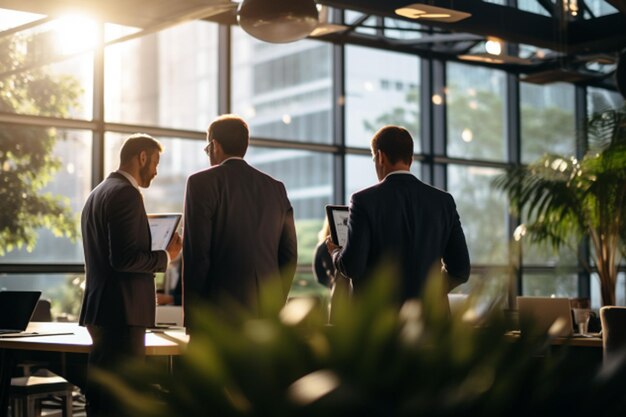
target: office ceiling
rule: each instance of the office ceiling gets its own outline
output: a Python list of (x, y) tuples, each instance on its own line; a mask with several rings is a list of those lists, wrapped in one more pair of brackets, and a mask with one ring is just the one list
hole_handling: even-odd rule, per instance
[[(410, 0), (318, 0), (322, 5), (330, 6), (334, 23), (344, 11), (344, 30), (321, 36), (327, 40), (377, 46), (439, 58), (463, 61), (504, 69), (518, 74), (526, 81), (542, 84), (559, 81), (582, 82), (586, 84), (611, 87), (615, 85), (615, 71), (620, 55), (626, 54), (626, 0), (606, 0), (608, 15), (595, 15), (586, 0), (528, 0), (535, 12), (478, 0), (421, 0), (429, 5), (447, 8), (472, 14), (469, 18), (453, 23), (430, 20), (413, 21), (396, 15), (395, 10), (416, 1)], [(151, 31), (189, 20), (204, 19), (236, 26), (236, 2), (223, 0), (0, 0), (0, 7), (27, 11), (55, 16), (78, 10), (95, 14), (111, 22), (138, 27)], [(495, 57), (484, 52), (484, 43), (487, 39), (497, 38), (503, 42), (503, 53)], [(574, 2), (578, 10), (577, 16), (563, 11), (563, 1)]]

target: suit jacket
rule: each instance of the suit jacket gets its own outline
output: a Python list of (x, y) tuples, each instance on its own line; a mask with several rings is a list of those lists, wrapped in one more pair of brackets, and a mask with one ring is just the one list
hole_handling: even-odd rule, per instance
[(155, 295), (154, 272), (165, 271), (168, 260), (166, 251), (151, 251), (151, 235), (141, 193), (122, 175), (114, 172), (91, 192), (83, 209), (81, 221), (86, 273), (86, 287), (79, 321), (81, 325), (117, 326), (124, 325), (149, 327), (155, 324)]
[(335, 266), (345, 275), (352, 279), (355, 295), (362, 289), (369, 276), (381, 262), (393, 262), (400, 272), (401, 300), (419, 296), (433, 266), (439, 267), (442, 261), (449, 275), (462, 283), (468, 279), (471, 270), (466, 242), (452, 195), (427, 185), (408, 173), (390, 175), (377, 184), (352, 195), (348, 223), (348, 235), (346, 245), (334, 257)]
[(197, 299), (218, 303), (234, 301), (253, 310), (258, 306), (258, 295), (261, 287), (269, 281), (281, 277), (283, 295), (286, 299), (295, 271), (297, 260), (297, 245), (293, 213), (284, 185), (280, 182), (250, 166), (243, 159), (230, 159), (221, 164), (193, 174), (187, 180), (184, 215), (183, 252), (183, 301), (186, 323), (189, 316), (188, 311)]

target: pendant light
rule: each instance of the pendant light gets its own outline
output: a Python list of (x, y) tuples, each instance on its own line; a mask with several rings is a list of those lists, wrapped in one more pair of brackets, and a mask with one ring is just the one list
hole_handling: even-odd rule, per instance
[(285, 43), (295, 41), (306, 37), (318, 24), (318, 12), (314, 0), (245, 0), (238, 6), (237, 19), (242, 29), (252, 36), (263, 41), (275, 43)]

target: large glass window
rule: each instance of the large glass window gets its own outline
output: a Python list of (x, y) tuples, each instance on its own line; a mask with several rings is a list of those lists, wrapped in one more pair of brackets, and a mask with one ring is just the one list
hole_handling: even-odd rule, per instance
[(506, 131), (504, 117), (505, 73), (480, 67), (454, 63), (448, 63), (447, 68), (447, 94), (446, 98), (448, 115), (448, 146), (447, 155), (454, 157), (473, 159), (506, 160)]
[(577, 275), (573, 274), (561, 273), (556, 272), (554, 273), (524, 273), (522, 283), (523, 295), (530, 296), (557, 297), (577, 297)]
[[(346, 203), (349, 203), (351, 195), (355, 192), (367, 187), (369, 187), (379, 182), (372, 157), (363, 155), (346, 155), (346, 190), (345, 199)], [(420, 178), (420, 163), (414, 160), (411, 166), (411, 172), (418, 178)]]
[(332, 143), (332, 57), (330, 44), (317, 41), (305, 40), (287, 44), (272, 44), (259, 41), (250, 37), (237, 26), (232, 29), (233, 34), (232, 65), (232, 103), (233, 111), (245, 118), (250, 127), (251, 135), (256, 137), (325, 143)]
[[(597, 309), (602, 306), (600, 284), (599, 277), (597, 273), (593, 273), (591, 276), (591, 302), (592, 308)], [(626, 273), (620, 272), (618, 275), (616, 285), (616, 305), (621, 306), (626, 306)]]
[(419, 116), (419, 88), (420, 82), (419, 61), (417, 57), (405, 54), (355, 46), (346, 46), (345, 51), (346, 72), (345, 79), (346, 96), (345, 100), (346, 116), (346, 146), (369, 148), (371, 136), (382, 126), (390, 124), (403, 126), (409, 130), (415, 142), (414, 149), (416, 153), (420, 153)]
[[(66, 219), (65, 227), (78, 231), (80, 222), (80, 212), (91, 187), (91, 134), (87, 131), (65, 130), (37, 127), (29, 127), (2, 125), (0, 129), (0, 166), (3, 172), (0, 188), (2, 196), (2, 229), (0, 233), (18, 234), (34, 232), (35, 236), (35, 243), (33, 247), (23, 246), (19, 248), (12, 245), (4, 248), (8, 252), (0, 258), (0, 263), (82, 263), (84, 259), (80, 240), (67, 239), (62, 220)], [(42, 225), (34, 230), (33, 225)]]
[(205, 130), (217, 114), (217, 25), (202, 21), (196, 21), (181, 25), (150, 35), (107, 47), (105, 53), (105, 119), (110, 122), (115, 122), (185, 129)]
[(84, 274), (58, 274), (46, 273), (44, 274), (0, 274), (0, 291), (10, 290), (15, 291), (30, 291), (34, 290), (43, 292), (40, 299), (50, 301), (51, 307), (51, 315), (53, 321), (78, 321), (84, 288)]
[(92, 52), (78, 53), (94, 46), (96, 41), (95, 35), (97, 28), (95, 22), (85, 20), (68, 22), (64, 19), (57, 19), (0, 38), (0, 101), (0, 111), (14, 113), (69, 118), (90, 119), (92, 115), (93, 73), (93, 56)]
[[(209, 167), (209, 160), (202, 148), (207, 145), (205, 141), (197, 140), (170, 138), (158, 138), (164, 147), (157, 170), (157, 175), (148, 189), (142, 190), (146, 212), (182, 212), (186, 182), (187, 177), (195, 172)], [(107, 133), (105, 143), (105, 175), (119, 168), (119, 153), (122, 145), (127, 136), (116, 133)]]
[(499, 169), (468, 166), (462, 166), (450, 165), (448, 169), (448, 190), (455, 200), (470, 252), (470, 259), (473, 264), (506, 264), (508, 261), (506, 225), (507, 213), (505, 196), (490, 186), (493, 177), (501, 173)]
[(530, 163), (547, 153), (553, 153), (565, 155), (575, 155), (576, 134), (575, 129), (575, 114), (574, 85), (559, 83), (542, 86), (526, 83), (520, 83), (521, 140), (521, 158), (523, 163)]

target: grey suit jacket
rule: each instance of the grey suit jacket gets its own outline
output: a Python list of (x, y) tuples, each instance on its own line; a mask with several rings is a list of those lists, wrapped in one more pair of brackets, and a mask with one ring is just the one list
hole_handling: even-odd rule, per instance
[(79, 321), (81, 325), (119, 326), (124, 325), (149, 327), (155, 324), (155, 295), (154, 272), (166, 271), (168, 254), (164, 251), (151, 251), (151, 236), (141, 193), (120, 173), (112, 173), (109, 177), (95, 188), (89, 196), (83, 209), (81, 221), (86, 273), (86, 287)]
[(241, 159), (231, 159), (222, 164), (193, 174), (187, 180), (184, 215), (183, 248), (183, 300), (186, 324), (189, 318), (189, 310), (195, 304), (194, 300), (203, 300), (218, 304), (233, 301), (254, 310), (258, 305), (258, 296), (261, 287), (270, 280), (280, 278), (285, 300), (291, 285), (297, 261), (297, 245), (293, 212), (283, 184), (249, 165)]
[(411, 174), (392, 174), (378, 184), (353, 194), (350, 205), (347, 244), (334, 256), (334, 262), (339, 271), (353, 280), (354, 293), (358, 294), (381, 262), (393, 262), (398, 269), (400, 281), (400, 296), (402, 300), (420, 296), (429, 273), (433, 267), (439, 269), (443, 263), (448, 273), (459, 283), (466, 281), (471, 270), (467, 245), (453, 198), (450, 194), (425, 184)]

